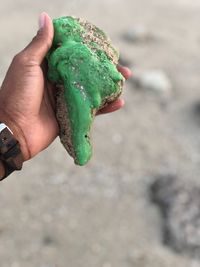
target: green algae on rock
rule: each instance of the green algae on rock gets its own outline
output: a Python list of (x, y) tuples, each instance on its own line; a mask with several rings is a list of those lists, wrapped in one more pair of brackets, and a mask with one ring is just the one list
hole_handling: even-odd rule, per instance
[(79, 165), (83, 165), (87, 163), (91, 157), (92, 153), (92, 146), (90, 142), (90, 128), (96, 113), (103, 107), (117, 98), (121, 95), (124, 78), (118, 71), (116, 67), (119, 56), (115, 48), (111, 45), (110, 41), (103, 31), (86, 21), (78, 18), (67, 16), (53, 20), (54, 28), (54, 38), (52, 46), (47, 56), (48, 62), (48, 79), (57, 86), (56, 101), (56, 108), (57, 118), (60, 129), (59, 135), (62, 143), (68, 152), (74, 159), (75, 163)]

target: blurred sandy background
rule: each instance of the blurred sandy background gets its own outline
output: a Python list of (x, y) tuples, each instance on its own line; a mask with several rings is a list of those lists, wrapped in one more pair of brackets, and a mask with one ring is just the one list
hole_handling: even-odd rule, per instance
[[(121, 52), (122, 61), (129, 65), (132, 70), (162, 70), (169, 79), (172, 89), (167, 92), (139, 89), (130, 81), (126, 83), (124, 94), (126, 105), (124, 109), (113, 114), (98, 117), (93, 128), (94, 155), (90, 163), (85, 167), (76, 167), (57, 140), (45, 151), (29, 162), (25, 163), (22, 172), (14, 174), (0, 184), (0, 267), (7, 267), (128, 267), (172, 267), (200, 267), (198, 260), (177, 253), (162, 244), (162, 220), (159, 210), (149, 201), (149, 186), (157, 175), (173, 174), (180, 179), (199, 184), (200, 164), (200, 117), (193, 111), (200, 98), (200, 0), (125, 0), (65, 0), (48, 1), (2, 0), (0, 11), (0, 30), (1, 34), (0, 53), (0, 80), (2, 80), (13, 56), (27, 45), (36, 33), (39, 12), (46, 11), (54, 18), (63, 15), (76, 15), (87, 19), (106, 31)], [(140, 40), (136, 42), (126, 39), (123, 34), (131, 34), (136, 26), (147, 30), (151, 40)]]

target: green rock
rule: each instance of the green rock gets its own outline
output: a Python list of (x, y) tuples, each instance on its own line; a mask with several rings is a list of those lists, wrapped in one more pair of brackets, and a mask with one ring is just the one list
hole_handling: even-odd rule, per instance
[(84, 20), (68, 16), (59, 18), (53, 20), (54, 28), (54, 38), (52, 47), (47, 55), (48, 63), (48, 79), (55, 84), (57, 88), (56, 101), (56, 110), (60, 131), (59, 135), (62, 143), (68, 152), (74, 159), (76, 164), (83, 165), (87, 163), (91, 157), (92, 153), (92, 147), (90, 141), (90, 128), (96, 113), (103, 107), (117, 98), (121, 93), (124, 79), (117, 69), (116, 66), (118, 62), (119, 55), (106, 36), (100, 29)]

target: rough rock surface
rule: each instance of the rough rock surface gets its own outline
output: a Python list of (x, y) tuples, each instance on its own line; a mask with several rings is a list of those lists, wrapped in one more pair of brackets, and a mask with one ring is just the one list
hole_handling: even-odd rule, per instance
[(47, 56), (48, 62), (48, 77), (50, 81), (54, 82), (57, 86), (56, 102), (57, 118), (60, 128), (60, 139), (65, 148), (74, 159), (75, 163), (79, 165), (85, 165), (91, 157), (92, 153), (92, 146), (90, 140), (90, 133), (91, 125), (96, 114), (101, 108), (118, 98), (121, 93), (124, 79), (117, 69), (119, 54), (103, 31), (85, 20), (69, 16), (65, 16), (53, 20), (54, 28), (54, 38), (52, 46)]

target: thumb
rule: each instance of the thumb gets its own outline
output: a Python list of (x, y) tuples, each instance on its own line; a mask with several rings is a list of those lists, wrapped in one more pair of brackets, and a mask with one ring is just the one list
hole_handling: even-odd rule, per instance
[(51, 19), (47, 13), (44, 12), (40, 14), (39, 21), (39, 26), (40, 28), (36, 35), (31, 42), (24, 50), (25, 53), (29, 55), (29, 59), (30, 58), (39, 65), (41, 64), (46, 54), (50, 48), (52, 44), (54, 32), (53, 24)]

